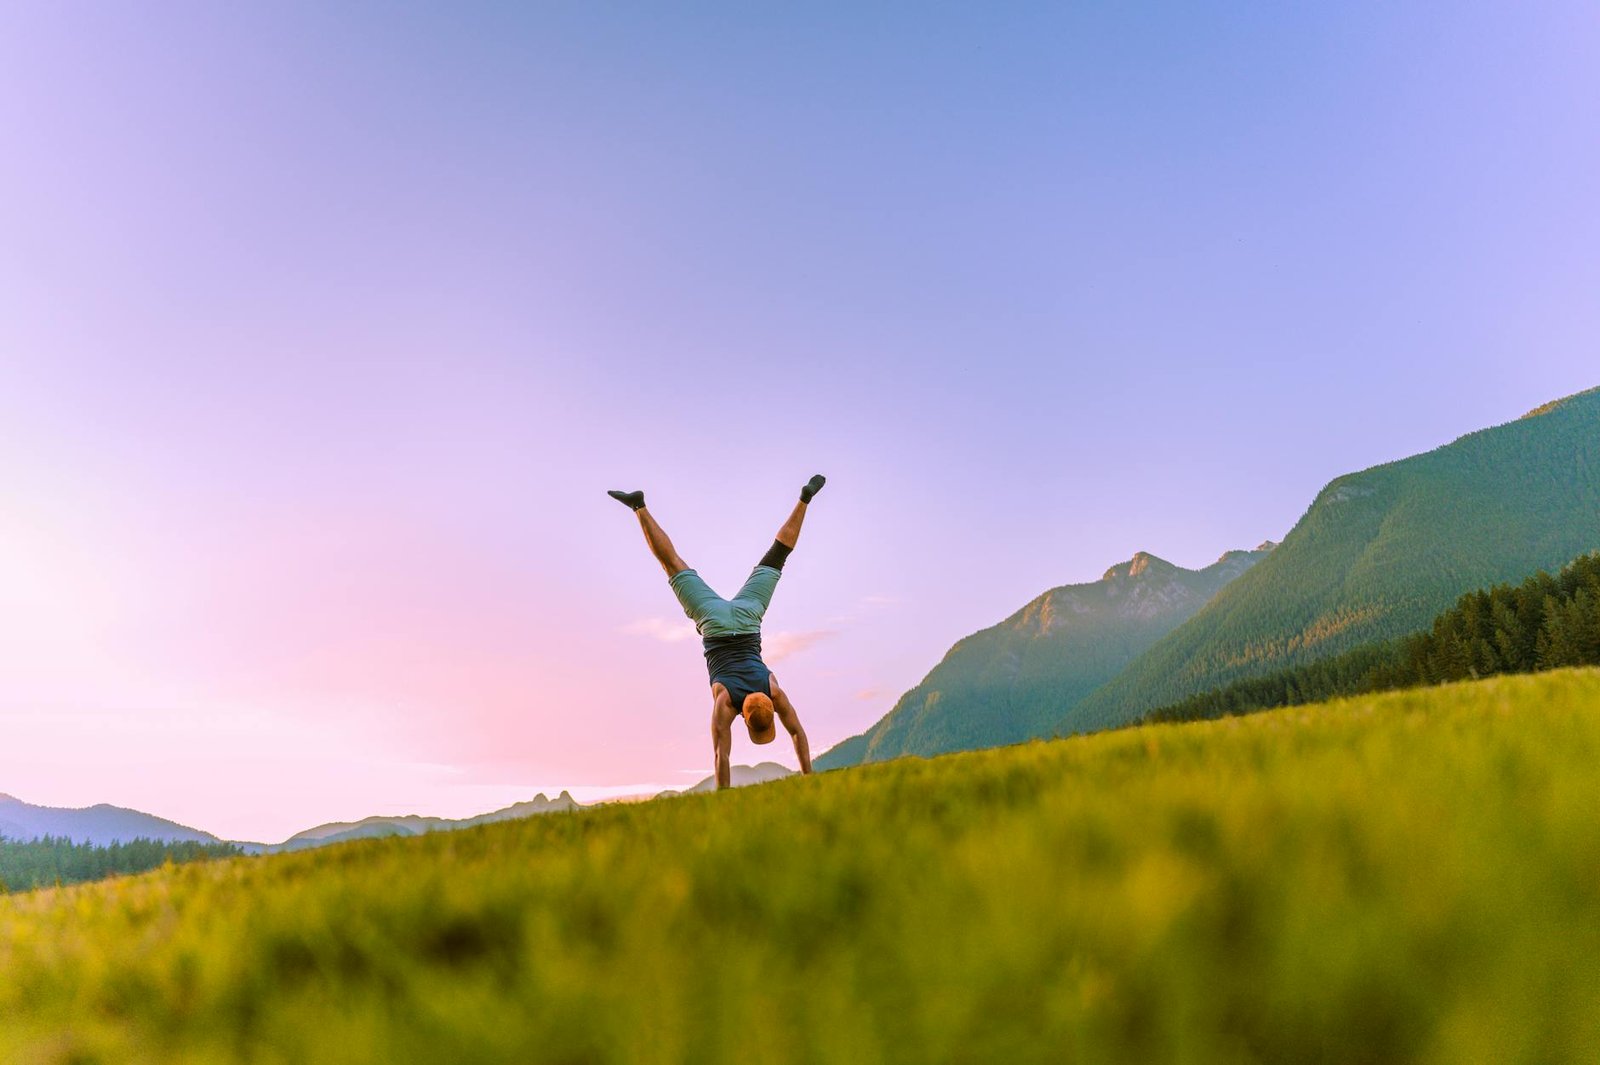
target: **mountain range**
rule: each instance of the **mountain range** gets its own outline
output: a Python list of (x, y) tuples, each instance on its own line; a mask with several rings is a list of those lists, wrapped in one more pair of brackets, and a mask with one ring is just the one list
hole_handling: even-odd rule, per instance
[(1062, 712), (1061, 730), (1079, 732), (1127, 723), (1158, 707), (1225, 684), (1420, 630), (1464, 593), (1504, 582), (1519, 582), (1539, 570), (1554, 571), (1600, 545), (1600, 388), (1541, 406), (1515, 422), (1472, 433), (1433, 451), (1336, 478), (1321, 490), (1279, 549), (1085, 701)]
[(575, 810), (581, 806), (564, 790), (553, 800), (540, 793), (533, 799), (469, 818), (451, 819), (415, 815), (393, 816), (371, 816), (355, 822), (339, 822), (323, 824), (296, 834), (280, 844), (261, 847), (266, 852), (299, 850), (355, 839), (418, 835), (436, 831), (445, 831), (548, 813)]
[[(566, 790), (552, 800), (541, 793), (530, 800), (473, 817), (452, 819), (413, 815), (368, 817), (359, 821), (325, 823), (296, 834), (279, 844), (223, 840), (212, 834), (136, 810), (102, 804), (84, 808), (63, 808), (33, 805), (8, 795), (0, 795), (0, 838), (26, 840), (49, 836), (102, 845), (142, 838), (161, 841), (232, 842), (251, 854), (299, 850), (357, 839), (424, 834), (583, 808)], [(732, 766), (733, 787), (768, 782), (793, 772), (778, 763), (764, 762), (754, 766)], [(694, 793), (714, 790), (715, 777), (708, 776), (686, 791)], [(683, 794), (677, 791), (664, 791), (660, 798)]]
[(103, 804), (80, 809), (59, 808), (32, 805), (9, 795), (0, 794), (0, 837), (22, 840), (51, 836), (102, 845), (139, 838), (179, 842), (219, 843), (224, 841), (211, 834), (139, 811)]
[(1266, 542), (1253, 551), (1230, 551), (1206, 569), (1189, 570), (1144, 552), (1107, 570), (1099, 581), (1055, 588), (1034, 599), (1007, 619), (958, 642), (918, 686), (901, 697), (889, 714), (865, 733), (838, 744), (815, 760), (819, 769), (880, 760), (907, 754), (926, 755), (1016, 742), (1051, 733), (1066, 712), (1125, 668), (1132, 660), (1202, 608), (1218, 591), (1266, 558), (1276, 545)]
[[(927, 754), (1112, 727), (1134, 721), (1150, 710), (1229, 683), (1422, 629), (1465, 592), (1560, 567), (1600, 545), (1600, 388), (1537, 407), (1518, 421), (1473, 433), (1432, 451), (1336, 478), (1319, 492), (1300, 521), (1271, 552), (1232, 553), (1204, 571), (1187, 571), (1144, 554), (1108, 572), (1103, 581), (1048, 591), (1002, 623), (958, 642), (932, 672), (867, 732), (838, 744), (816, 760), (827, 768), (907, 754)], [(1137, 595), (1148, 605), (1148, 617), (1127, 611)]]

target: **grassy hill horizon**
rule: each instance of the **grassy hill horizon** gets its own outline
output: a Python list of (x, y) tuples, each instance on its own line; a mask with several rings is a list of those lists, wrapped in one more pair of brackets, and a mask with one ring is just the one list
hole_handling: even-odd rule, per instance
[(1600, 846), (1592, 818), (1600, 793), (1600, 670), (1506, 677), (1200, 723), (1150, 726), (931, 759), (904, 759), (727, 792), (585, 810), (419, 837), (360, 841), (314, 851), (230, 860), (0, 898), (0, 1059), (20, 1065), (441, 1062), (741, 1063), (995, 1061), (1591, 1062), (1600, 1040)]

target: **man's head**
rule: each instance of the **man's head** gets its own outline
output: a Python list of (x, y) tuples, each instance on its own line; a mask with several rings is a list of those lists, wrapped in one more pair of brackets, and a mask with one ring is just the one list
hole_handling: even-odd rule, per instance
[(745, 720), (751, 741), (756, 744), (770, 743), (775, 738), (774, 707), (770, 697), (760, 692), (754, 692), (745, 697), (741, 713)]

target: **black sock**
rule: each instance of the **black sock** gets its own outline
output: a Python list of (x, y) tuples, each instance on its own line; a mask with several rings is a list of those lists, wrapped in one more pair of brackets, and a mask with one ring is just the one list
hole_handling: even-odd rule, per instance
[(818, 474), (813, 476), (801, 490), (800, 495), (800, 501), (808, 503), (820, 491), (825, 483), (826, 479), (823, 475)]
[(645, 508), (644, 494), (641, 489), (633, 492), (624, 492), (620, 490), (609, 490), (607, 494), (635, 511)]

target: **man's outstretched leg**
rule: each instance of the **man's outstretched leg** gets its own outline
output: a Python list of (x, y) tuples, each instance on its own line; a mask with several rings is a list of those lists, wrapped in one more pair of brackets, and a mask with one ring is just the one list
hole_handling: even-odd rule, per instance
[(780, 529), (775, 538), (777, 542), (791, 549), (795, 547), (809, 502), (823, 486), (826, 480), (823, 475), (818, 474), (813, 476), (801, 490), (800, 499), (787, 520)]
[(768, 607), (785, 562), (797, 542), (809, 501), (821, 488), (826, 479), (820, 474), (815, 476), (802, 488), (800, 500), (778, 532), (774, 542), (757, 564), (751, 575), (737, 594), (734, 601), (743, 603), (759, 617), (763, 616)]
[(670, 539), (646, 508), (643, 491), (627, 493), (612, 489), (608, 494), (635, 511), (650, 549), (669, 577), (689, 568), (676, 551)]

